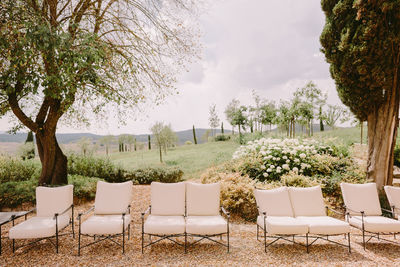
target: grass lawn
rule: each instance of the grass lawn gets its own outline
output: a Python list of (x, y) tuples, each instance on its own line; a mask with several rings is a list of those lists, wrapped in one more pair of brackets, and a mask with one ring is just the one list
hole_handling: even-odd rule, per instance
[(167, 151), (167, 155), (162, 154), (164, 163), (160, 163), (158, 149), (152, 149), (151, 151), (143, 150), (132, 152), (114, 153), (110, 155), (110, 159), (115, 163), (120, 164), (125, 168), (132, 169), (150, 166), (176, 166), (184, 171), (184, 179), (198, 178), (203, 171), (208, 168), (230, 160), (234, 151), (238, 148), (239, 144), (232, 141), (227, 141), (223, 142), (211, 142), (203, 144), (193, 145), (185, 145), (177, 147)]
[[(335, 140), (336, 140), (342, 144), (347, 146), (351, 145), (355, 143), (360, 143), (361, 135), (361, 129), (358, 127), (354, 127), (350, 128), (339, 128), (332, 130), (314, 133), (314, 138), (318, 140), (331, 139), (335, 138)], [(365, 125), (363, 128), (363, 144), (367, 144), (367, 128)]]

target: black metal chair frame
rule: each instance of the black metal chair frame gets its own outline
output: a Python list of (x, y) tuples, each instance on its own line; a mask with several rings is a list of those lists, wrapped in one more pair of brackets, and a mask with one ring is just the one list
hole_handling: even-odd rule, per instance
[[(230, 249), (230, 242), (229, 238), (230, 232), (229, 223), (230, 217), (230, 213), (225, 210), (221, 205), (220, 209), (221, 211), (225, 216), (227, 220), (227, 231), (223, 233), (216, 234), (210, 235), (190, 234), (186, 233), (186, 230), (185, 232), (185, 253), (187, 252), (187, 248), (196, 244), (205, 239), (206, 239), (227, 248), (227, 253), (229, 253)], [(199, 237), (200, 239), (190, 244), (187, 243), (187, 236), (192, 237)], [(221, 242), (222, 240), (223, 235), (227, 234), (227, 240), (226, 244)], [(220, 237), (220, 241), (212, 239), (212, 237), (217, 237), (219, 236)]]
[(27, 214), (33, 211), (31, 210), (29, 211), (19, 212), (22, 214), (18, 215), (12, 215), (9, 220), (5, 221), (4, 222), (0, 224), (0, 256), (2, 253), (2, 244), (1, 240), (2, 232), (1, 227), (6, 224), (10, 222), (13, 222), (13, 225), (15, 225), (15, 220), (19, 218), (24, 216), (26, 221), (27, 219)]
[[(388, 236), (393, 235), (395, 240), (396, 234), (400, 234), (400, 232), (373, 232), (365, 230), (364, 218), (367, 217), (367, 216), (364, 211), (355, 211), (345, 206), (346, 211), (347, 221), (349, 221), (349, 218), (354, 217), (354, 218), (359, 220), (360, 219), (354, 216), (360, 216), (360, 215), (351, 215), (349, 211), (350, 211), (354, 213), (360, 213), (361, 215), (361, 219), (362, 224), (360, 228), (356, 226), (352, 225), (351, 226), (357, 229), (362, 231), (363, 247), (365, 251), (366, 249), (366, 243), (368, 243), (372, 238), (376, 238), (380, 241), (381, 240), (398, 245), (400, 245), (400, 243), (395, 242), (391, 240), (380, 237), (383, 236)], [(391, 211), (383, 208), (381, 208), (381, 210), (389, 213), (392, 214), (392, 219), (396, 218), (395, 217), (395, 209), (398, 209), (393, 206)], [(368, 241), (365, 237), (369, 237)], [(365, 234), (367, 233), (368, 235)]]
[[(151, 204), (144, 213), (141, 214), (142, 224), (142, 253), (144, 253), (144, 248), (148, 247), (161, 241), (166, 239), (176, 244), (184, 247), (185, 254), (187, 251), (188, 247), (192, 246), (197, 243), (205, 239), (209, 240), (217, 244), (227, 247), (227, 252), (229, 253), (230, 246), (229, 239), (229, 234), (230, 232), (229, 227), (229, 223), (230, 213), (228, 212), (221, 206), (221, 210), (227, 218), (227, 232), (211, 235), (188, 234), (186, 231), (182, 234), (163, 235), (149, 234), (144, 232), (144, 228), (145, 216), (147, 214), (151, 214)], [(225, 233), (227, 236), (227, 245), (217, 240), (211, 238), (220, 236), (220, 240), (222, 240), (222, 237)], [(188, 235), (190, 237), (199, 237), (201, 238), (193, 243), (189, 244), (187, 240)], [(175, 238), (177, 237), (184, 237), (185, 240), (183, 244), (171, 238)], [(150, 243), (144, 245), (144, 238), (145, 234), (149, 236), (150, 239)], [(160, 238), (154, 241), (151, 241), (152, 236)], [(186, 218), (186, 202), (185, 205), (185, 215), (182, 217)]]
[[(266, 228), (266, 220), (267, 216), (266, 212), (262, 212), (263, 216), (264, 227), (260, 227), (257, 222), (257, 241), (259, 241), (259, 227), (264, 231), (264, 244), (265, 252), (267, 252), (267, 247), (273, 244), (279, 240), (284, 240), (300, 246), (306, 247), (307, 254), (309, 253), (309, 249), (316, 241), (320, 240), (324, 240), (347, 248), (350, 254), (351, 252), (350, 233), (344, 233), (345, 238), (348, 240), (348, 245), (343, 244), (329, 239), (330, 236), (338, 236), (343, 234), (320, 235), (316, 234), (311, 235), (307, 232), (306, 235), (298, 235), (294, 234), (290, 235), (267, 235)], [(296, 242), (294, 237), (306, 237), (306, 244)], [(344, 215), (326, 206), (326, 211), (330, 210), (338, 214)], [(267, 244), (266, 237), (275, 239), (271, 242)], [(309, 243), (309, 238), (315, 239)], [(289, 239), (290, 236), (293, 239)]]
[[(145, 233), (144, 230), (145, 217), (147, 213), (148, 214), (151, 215), (151, 205), (149, 205), (149, 206), (146, 210), (146, 211), (141, 213), (142, 228), (141, 243), (141, 249), (143, 255), (144, 251), (144, 248), (148, 247), (159, 242), (163, 240), (168, 240), (180, 246), (184, 247), (186, 252), (186, 241), (187, 237), (186, 237), (185, 233), (179, 234), (165, 235), (161, 235)], [(176, 238), (178, 237), (185, 237), (185, 243), (181, 243), (171, 238)], [(145, 244), (144, 238), (145, 234), (149, 236), (150, 243), (146, 244)], [(153, 236), (158, 238), (157, 240), (153, 241), (151, 240)]]
[[(128, 213), (130, 216), (130, 209), (131, 205), (128, 205), (126, 212), (122, 213), (121, 214), (121, 218), (123, 223), (122, 232), (123, 233), (119, 233), (110, 235), (100, 235), (82, 234), (81, 231), (81, 220), (82, 216), (94, 211), (94, 206), (82, 213), (79, 213), (77, 218), (79, 222), (79, 227), (78, 248), (78, 256), (80, 256), (80, 251), (84, 248), (100, 242), (106, 240), (108, 240), (112, 242), (122, 248), (122, 252), (124, 255), (125, 251), (125, 217)], [(82, 246), (81, 243), (81, 236), (93, 237), (94, 241), (90, 243), (86, 244)], [(114, 240), (113, 238), (120, 237), (118, 236), (122, 236), (122, 244)], [(128, 231), (128, 241), (130, 238), (130, 226), (131, 222), (129, 222), (127, 227)], [(119, 215), (117, 214), (112, 214), (115, 215)], [(96, 237), (98, 238), (96, 241)]]
[[(63, 211), (63, 212), (54, 214), (53, 219), (55, 219), (56, 223), (56, 234), (52, 236), (41, 238), (35, 238), (35, 241), (29, 243), (18, 247), (15, 246), (15, 239), (12, 239), (12, 248), (14, 254), (15, 250), (34, 244), (35, 244), (43, 240), (48, 240), (56, 249), (56, 253), (60, 252), (59, 251), (59, 237), (67, 235), (72, 234), (73, 238), (75, 238), (74, 225), (74, 206), (73, 204)], [(64, 214), (69, 211), (70, 210), (72, 211), (72, 215), (68, 224), (64, 227), (60, 229), (59, 230), (58, 223), (58, 217)], [(62, 230), (68, 227), (70, 224), (71, 226), (71, 233), (58, 234), (62, 231)], [(25, 219), (27, 219), (27, 215), (37, 210), (34, 208), (26, 213), (25, 215)], [(15, 217), (12, 221), (12, 225), (14, 226), (15, 224)], [(52, 238), (55, 238), (55, 244), (53, 243)]]

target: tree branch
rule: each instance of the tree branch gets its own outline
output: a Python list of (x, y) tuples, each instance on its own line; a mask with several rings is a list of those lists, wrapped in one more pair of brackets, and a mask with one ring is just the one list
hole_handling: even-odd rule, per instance
[(11, 109), (17, 118), (26, 126), (31, 130), (36, 133), (38, 132), (39, 128), (37, 124), (23, 112), (18, 103), (17, 96), (15, 92), (14, 92), (8, 95), (8, 102)]

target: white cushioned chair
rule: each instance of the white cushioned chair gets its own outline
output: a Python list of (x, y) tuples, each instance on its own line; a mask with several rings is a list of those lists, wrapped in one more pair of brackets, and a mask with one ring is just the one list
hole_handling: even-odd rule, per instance
[[(324, 203), (321, 187), (319, 186), (312, 187), (304, 188), (289, 187), (289, 193), (293, 209), (294, 215), (297, 219), (308, 226), (308, 232), (306, 236), (307, 242), (307, 252), (310, 246), (319, 239), (321, 239), (347, 247), (351, 253), (350, 240), (350, 227), (349, 223), (327, 216), (326, 212), (328, 208)], [(342, 234), (347, 235), (348, 240), (348, 244), (347, 246), (329, 239), (328, 236), (336, 235), (340, 235)], [(311, 233), (311, 238), (315, 238), (309, 245), (308, 241)]]
[[(79, 225), (78, 255), (80, 255), (80, 250), (83, 248), (104, 240), (109, 240), (122, 247), (123, 254), (125, 251), (125, 238), (126, 230), (128, 233), (128, 240), (130, 237), (130, 224), (131, 220), (130, 211), (130, 206), (132, 199), (133, 185), (131, 180), (123, 183), (110, 183), (99, 181), (97, 184), (95, 203), (93, 207), (87, 211), (78, 215)], [(81, 246), (81, 235), (93, 237), (95, 241), (91, 243)], [(82, 216), (93, 211), (94, 215), (81, 223)], [(122, 244), (112, 239), (119, 236), (122, 236)]]
[(36, 210), (36, 216), (29, 219), (13, 227), (9, 231), (9, 238), (13, 240), (13, 252), (15, 252), (15, 240), (18, 239), (38, 239), (37, 240), (26, 245), (32, 244), (44, 239), (48, 239), (52, 243), (50, 238), (56, 238), (55, 247), (58, 254), (59, 236), (65, 235), (70, 233), (60, 234), (60, 231), (65, 228), (71, 223), (72, 233), (74, 237), (73, 218), (73, 185), (65, 185), (67, 186), (53, 187), (46, 187), (40, 186), (36, 188), (36, 208), (31, 211), (32, 212)]
[[(382, 209), (380, 205), (376, 184), (374, 183), (359, 184), (341, 183), (341, 188), (346, 211), (347, 220), (351, 226), (358, 228), (362, 231), (364, 249), (366, 248), (366, 244), (370, 239), (375, 238), (381, 239), (390, 242), (394, 242), (383, 238), (379, 235), (392, 234), (400, 233), (400, 222), (394, 219), (382, 216), (382, 210), (392, 213), (391, 211)], [(365, 242), (365, 233), (368, 233), (370, 238)]]
[[(172, 238), (184, 236), (185, 232), (185, 182), (173, 183), (167, 183), (151, 182), (151, 204), (147, 210), (142, 215), (142, 254), (145, 248), (159, 242), (162, 240), (167, 239), (179, 245), (185, 246)], [(144, 235), (147, 234), (150, 238), (150, 243), (146, 244), (144, 242)], [(158, 237), (157, 241), (151, 241), (152, 236)], [(149, 214), (146, 219), (146, 214)]]
[[(227, 247), (227, 251), (229, 252), (229, 213), (222, 207), (220, 207), (220, 183), (206, 184), (201, 184), (186, 182), (186, 201), (187, 209), (185, 241), (187, 235), (194, 237), (200, 237), (201, 239), (194, 242), (192, 245), (204, 239), (206, 239)], [(222, 236), (226, 234), (227, 236), (227, 244), (225, 244), (216, 240), (212, 239), (212, 237)], [(228, 219), (226, 221), (220, 214), (220, 209)]]
[[(295, 244), (301, 244), (295, 242), (294, 237), (297, 235), (306, 235), (308, 232), (308, 228), (307, 224), (296, 218), (294, 216), (293, 210), (287, 187), (281, 187), (276, 189), (266, 190), (255, 189), (254, 192), (259, 214), (257, 221), (257, 241), (259, 237), (259, 228), (263, 229), (264, 237), (264, 247), (266, 253), (267, 247), (279, 240), (284, 240), (289, 241)], [(267, 244), (266, 237), (275, 239), (273, 241)], [(289, 235), (294, 239), (288, 239)]]
[(388, 200), (392, 210), (392, 217), (398, 219), (399, 219), (400, 207), (400, 187), (389, 186), (385, 186), (384, 189)]

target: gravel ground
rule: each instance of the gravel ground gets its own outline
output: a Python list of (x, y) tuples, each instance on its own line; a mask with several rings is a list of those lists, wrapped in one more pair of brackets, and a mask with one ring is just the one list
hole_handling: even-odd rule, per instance
[[(65, 236), (60, 238), (60, 253), (56, 254), (54, 248), (49, 241), (41, 241), (40, 246), (30, 246), (20, 249), (13, 255), (11, 249), (11, 242), (6, 237), (9, 226), (3, 227), (3, 253), (0, 257), (0, 266), (163, 266), (167, 265), (178, 266), (264, 266), (268, 265), (347, 266), (351, 265), (362, 266), (389, 266), (400, 265), (400, 240), (398, 245), (375, 241), (368, 243), (367, 250), (363, 250), (360, 236), (352, 236), (352, 251), (350, 255), (346, 248), (321, 241), (312, 246), (308, 255), (304, 248), (280, 241), (271, 246), (265, 254), (262, 243), (256, 240), (256, 224), (251, 224), (235, 219), (231, 225), (231, 253), (227, 253), (224, 247), (215, 245), (209, 241), (199, 243), (189, 249), (187, 254), (184, 254), (183, 248), (172, 243), (164, 241), (146, 249), (144, 254), (141, 253), (141, 225), (140, 212), (144, 210), (150, 201), (149, 192), (149, 186), (134, 186), (134, 199), (132, 203), (132, 226), (131, 239), (126, 242), (126, 252), (123, 256), (121, 249), (111, 242), (102, 242), (84, 249), (81, 256), (77, 256), (77, 238), (73, 239), (72, 236)], [(76, 207), (77, 213), (86, 209), (94, 203), (88, 203)], [(336, 241), (346, 243), (344, 236), (331, 238)], [(93, 240), (85, 237), (82, 242), (87, 242)], [(354, 230), (353, 234), (360, 234), (358, 230)], [(22, 240), (16, 243), (21, 244)], [(298, 238), (300, 242), (302, 238)]]

